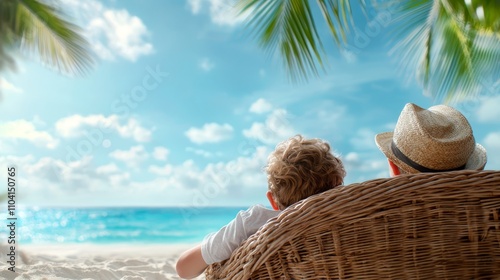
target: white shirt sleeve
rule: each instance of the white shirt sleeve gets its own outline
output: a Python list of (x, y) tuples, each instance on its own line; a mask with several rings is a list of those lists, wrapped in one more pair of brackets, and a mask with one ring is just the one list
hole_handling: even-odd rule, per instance
[(205, 237), (201, 245), (201, 251), (204, 261), (209, 265), (213, 263), (222, 261), (229, 258), (234, 250), (245, 240), (254, 233), (271, 218), (277, 216), (280, 212), (266, 208), (260, 205), (256, 205), (245, 211), (240, 211), (233, 220), (218, 231), (210, 234)]

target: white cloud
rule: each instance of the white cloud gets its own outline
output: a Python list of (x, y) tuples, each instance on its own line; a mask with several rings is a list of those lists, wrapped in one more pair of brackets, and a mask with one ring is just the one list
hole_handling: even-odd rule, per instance
[(100, 165), (97, 169), (96, 167), (96, 173), (101, 174), (109, 174), (118, 173), (119, 171), (119, 169), (117, 165), (113, 163), (105, 165), (101, 166)]
[(276, 109), (269, 115), (264, 123), (254, 122), (250, 128), (243, 130), (243, 134), (245, 137), (258, 140), (266, 144), (276, 144), (296, 134), (293, 128), (288, 120), (288, 115), (285, 109)]
[(499, 149), (500, 151), (500, 132), (490, 132), (486, 137), (484, 143), (489, 147), (491, 147), (495, 149)]
[(164, 166), (151, 165), (148, 170), (151, 173), (160, 176), (170, 176), (172, 173), (173, 167), (171, 164), (167, 164)]
[(0, 159), (0, 166), (7, 166), (15, 164), (19, 167), (24, 166), (28, 164), (33, 163), (35, 160), (34, 156), (30, 154), (31, 155), (19, 156), (1, 156)]
[(22, 89), (14, 85), (5, 79), (0, 77), (0, 89), (3, 90), (15, 93), (22, 93), (23, 91)]
[(73, 115), (61, 119), (56, 122), (56, 131), (62, 136), (68, 138), (80, 137), (86, 135), (93, 134), (93, 137), (103, 138), (105, 133), (116, 132), (121, 136), (125, 138), (132, 138), (138, 142), (147, 142), (151, 140), (152, 131), (141, 126), (138, 121), (133, 118), (128, 119), (127, 124), (121, 124), (119, 117), (116, 115), (111, 115), (107, 117), (103, 115), (90, 115), (86, 116), (78, 115)]
[(45, 131), (41, 131), (37, 130), (34, 124), (28, 121), (24, 120), (14, 120), (16, 121), (7, 122), (0, 125), (0, 134), (3, 138), (15, 140), (19, 139), (28, 141), (38, 146), (42, 146), (50, 149), (54, 149), (58, 144), (60, 142), (49, 133)]
[(353, 152), (349, 152), (344, 158), (345, 163), (346, 162), (350, 162), (357, 163), (359, 162), (359, 155), (357, 153)]
[(186, 150), (186, 151), (191, 152), (197, 155), (203, 156), (204, 157), (209, 158), (214, 156), (214, 153), (204, 150), (200, 149), (196, 149), (191, 147), (187, 147)]
[(160, 147), (155, 147), (153, 153), (153, 158), (160, 161), (165, 161), (170, 152), (167, 148), (158, 146)]
[(387, 161), (383, 154), (377, 155), (379, 154), (374, 154), (374, 160), (372, 155), (367, 153), (360, 154), (359, 152), (350, 152), (345, 156), (341, 156), (341, 159), (344, 164), (346, 168), (347, 173), (353, 172), (354, 170), (359, 171), (368, 172), (366, 171), (371, 171), (371, 172), (375, 171), (379, 172), (387, 167)]
[[(175, 188), (178, 190), (174, 193), (186, 193), (186, 190), (197, 188), (203, 185), (204, 176), (202, 171), (196, 166), (192, 160), (188, 160), (179, 165), (173, 165), (167, 164), (163, 166), (153, 165), (149, 166), (149, 172), (156, 175), (163, 177), (162, 185), (171, 188)], [(136, 186), (137, 187), (141, 186), (138, 183)], [(140, 188), (148, 188), (143, 186)]]
[(84, 133), (84, 127), (109, 128), (113, 128), (119, 124), (118, 116), (114, 115), (107, 117), (100, 115), (90, 115), (86, 116), (78, 115), (73, 115), (58, 120), (55, 125), (57, 132), (62, 136), (67, 138), (78, 137), (82, 136)]
[(199, 13), (201, 9), (202, 3), (203, 0), (188, 0), (188, 3), (191, 9), (191, 12), (196, 15), (197, 14)]
[(147, 153), (143, 145), (137, 145), (139, 146), (134, 146), (132, 147), (128, 150), (116, 150), (110, 153), (109, 155), (113, 158), (122, 161), (131, 167), (137, 167), (144, 161), (149, 158), (149, 154)]
[(153, 53), (153, 47), (151, 43), (146, 42), (144, 38), (148, 35), (148, 30), (142, 22), (140, 18), (131, 15), (125, 10), (105, 10), (101, 17), (92, 19), (88, 27), (91, 38), (98, 38), (105, 37), (108, 45), (97, 44), (98, 48), (96, 51), (105, 59), (115, 56), (112, 54), (117, 54), (131, 61), (136, 61), (138, 57)]
[(87, 36), (94, 50), (102, 59), (111, 60), (118, 56), (134, 62), (141, 56), (153, 53), (153, 45), (148, 40), (149, 31), (140, 18), (134, 15), (130, 15), (128, 11), (123, 9), (119, 10), (106, 7), (101, 3), (95, 0), (80, 1), (72, 0), (63, 0), (63, 2), (68, 8), (73, 9), (74, 13), (86, 27)]
[[(76, 161), (66, 162), (48, 157), (41, 158), (37, 161), (30, 162), (30, 164), (20, 167), (25, 172), (25, 176), (31, 177), (30, 180), (35, 177), (39, 180), (34, 180), (33, 185), (37, 188), (42, 188), (35, 182), (42, 180), (51, 182), (50, 186), (62, 182), (72, 182), (74, 183), (82, 179), (82, 174), (90, 170), (92, 157), (86, 156)], [(78, 188), (83, 186), (86, 184), (72, 184), (71, 187)]]
[(228, 124), (207, 123), (201, 128), (197, 128), (193, 127), (189, 129), (185, 134), (192, 142), (197, 144), (208, 143), (215, 143), (223, 141), (229, 139), (232, 135), (233, 131), (233, 127)]
[(479, 121), (484, 122), (497, 122), (500, 118), (500, 96), (497, 96), (493, 97), (483, 98), (480, 103), (480, 105), (477, 111), (477, 116)]
[(387, 160), (382, 153), (374, 153), (370, 152), (368, 153), (350, 152), (346, 155), (341, 157), (342, 162), (343, 162), (347, 175), (345, 179), (344, 184), (348, 184), (356, 182), (361, 182), (365, 181), (369, 179), (386, 177), (389, 175), (388, 170), (387, 164)]
[[(221, 203), (227, 205), (228, 203), (227, 199), (231, 198), (232, 202), (242, 203), (238, 198), (246, 203), (250, 203), (258, 198), (264, 198), (267, 187), (267, 181), (265, 173), (263, 169), (267, 161), (267, 157), (270, 151), (264, 147), (257, 147), (249, 157), (239, 157), (231, 161), (225, 162), (212, 163), (201, 169), (196, 166), (193, 161), (187, 161), (180, 165), (175, 166), (167, 164), (164, 166), (159, 166), (153, 165), (149, 167), (149, 172), (163, 177), (161, 185), (176, 189), (175, 193), (180, 194), (185, 194), (184, 202), (193, 207)], [(158, 184), (158, 179), (148, 184), (152, 187)], [(139, 187), (142, 189), (149, 189), (144, 184)]]
[(119, 134), (124, 137), (128, 138), (132, 138), (139, 142), (147, 142), (151, 140), (151, 136), (152, 134), (151, 130), (149, 130), (141, 126), (140, 125), (138, 121), (132, 118), (130, 119), (129, 119), (126, 125), (120, 126), (116, 126), (116, 128)]
[(347, 126), (349, 122), (350, 117), (347, 113), (347, 107), (327, 101), (322, 101), (320, 105), (315, 106), (307, 111), (300, 118), (306, 121), (303, 125), (309, 126), (311, 118), (315, 123), (315, 127), (319, 128), (324, 131), (339, 129)]
[(359, 153), (355, 152), (350, 152), (346, 155), (341, 157), (341, 159), (343, 163), (346, 170), (347, 175), (351, 174), (354, 169), (359, 169), (362, 164), (363, 164), (363, 160), (360, 159), (360, 157)]
[[(65, 161), (48, 157), (37, 159), (30, 155), (22, 157), (0, 156), (0, 165), (5, 166), (14, 162), (22, 173), (19, 184), (25, 187), (23, 193), (23, 202), (27, 205), (41, 205), (104, 206), (125, 205), (129, 206), (138, 205), (186, 205), (194, 207), (208, 205), (238, 205), (265, 202), (265, 193), (267, 189), (266, 175), (263, 169), (265, 165), (269, 151), (266, 147), (256, 147), (249, 156), (242, 156), (230, 161), (207, 164), (204, 168), (197, 166), (192, 160), (188, 160), (178, 165), (167, 164), (163, 165), (149, 165), (147, 174), (143, 172), (131, 176), (127, 168), (119, 167), (113, 161), (97, 166), (93, 157), (85, 156), (73, 161)], [(145, 154), (143, 147), (137, 146), (125, 151), (116, 152), (115, 156), (121, 160), (136, 160)], [(49, 201), (39, 197), (52, 197)]]
[(208, 58), (204, 58), (200, 61), (199, 66), (202, 70), (203, 70), (207, 72), (211, 71), (215, 66), (215, 64)]
[(351, 138), (350, 142), (355, 149), (358, 150), (377, 149), (377, 147), (374, 139), (376, 134), (375, 132), (368, 128), (362, 128), (357, 131), (355, 137)]
[(496, 132), (492, 132), (488, 134), (485, 138), (483, 143), (485, 148), (487, 152), (487, 157), (488, 163), (487, 161), (486, 169), (495, 170), (500, 170), (500, 158), (496, 155), (500, 155), (500, 131)]
[(159, 195), (159, 199), (164, 203), (168, 201), (175, 205), (179, 205), (188, 206), (192, 209), (209, 205), (237, 205), (261, 203), (265, 200), (265, 193), (267, 189), (267, 183), (265, 174), (263, 168), (267, 159), (268, 151), (263, 147), (258, 147), (250, 157), (241, 157), (228, 162), (222, 162), (209, 164), (203, 168), (196, 166), (193, 161), (189, 160), (180, 165), (151, 166), (149, 171), (160, 176), (151, 181), (142, 183), (134, 183), (131, 185), (134, 189), (142, 190), (141, 195), (144, 189), (151, 189), (155, 190), (162, 186), (163, 192), (174, 193), (176, 196), (169, 196)]
[[(58, 159), (47, 157), (35, 159), (32, 155), (20, 157), (0, 157), (0, 165), (5, 166), (15, 164), (19, 171), (19, 185), (23, 187), (22, 198), (22, 202), (27, 205), (46, 205), (48, 202), (56, 205), (91, 205), (96, 201), (101, 200), (102, 205), (109, 205), (109, 201), (115, 201), (115, 196), (118, 194), (117, 189), (123, 189), (123, 187), (129, 185), (130, 177), (130, 173), (121, 171), (113, 164), (109, 164), (101, 166), (95, 166), (92, 157), (86, 156), (74, 161), (66, 162)], [(40, 198), (44, 197), (50, 197), (50, 200)]]
[(353, 63), (357, 62), (357, 57), (355, 53), (346, 49), (340, 49), (340, 52), (343, 58), (349, 63)]
[(254, 113), (259, 114), (266, 113), (272, 110), (272, 106), (269, 102), (262, 98), (259, 98), (258, 100), (251, 105), (249, 111)]
[(248, 12), (238, 15), (238, 11), (236, 9), (236, 0), (189, 0), (188, 3), (190, 7), (193, 14), (198, 14), (208, 7), (208, 12), (210, 16), (212, 22), (218, 25), (234, 26), (243, 22), (248, 15)]

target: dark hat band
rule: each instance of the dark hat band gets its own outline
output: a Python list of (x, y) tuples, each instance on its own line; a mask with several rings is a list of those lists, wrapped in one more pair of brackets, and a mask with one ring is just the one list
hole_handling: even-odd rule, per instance
[(450, 169), (442, 170), (431, 169), (423, 166), (415, 162), (409, 158), (397, 148), (396, 144), (392, 141), (391, 144), (391, 150), (396, 158), (400, 160), (404, 163), (420, 172), (444, 172), (451, 171), (464, 170), (466, 165), (465, 163), (464, 165), (454, 168)]

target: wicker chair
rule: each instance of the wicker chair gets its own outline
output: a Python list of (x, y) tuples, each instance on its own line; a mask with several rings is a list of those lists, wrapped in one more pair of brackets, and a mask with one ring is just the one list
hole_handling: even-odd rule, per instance
[(270, 221), (241, 245), (227, 261), (209, 266), (206, 272), (206, 279), (450, 279), (487, 279), (500, 278), (500, 171), (458, 171), (443, 173), (427, 173), (372, 180), (340, 187), (306, 199), (289, 207), (276, 218)]

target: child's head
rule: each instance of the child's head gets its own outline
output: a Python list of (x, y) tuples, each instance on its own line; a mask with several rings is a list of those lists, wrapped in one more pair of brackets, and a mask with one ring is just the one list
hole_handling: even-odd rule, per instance
[(346, 174), (341, 160), (334, 156), (331, 151), (329, 144), (320, 139), (305, 139), (301, 136), (297, 135), (277, 145), (276, 149), (269, 157), (266, 169), (268, 177), (268, 181), (269, 189), (274, 199), (278, 205), (279, 209), (283, 209), (296, 202), (312, 195), (320, 193), (342, 184)]

